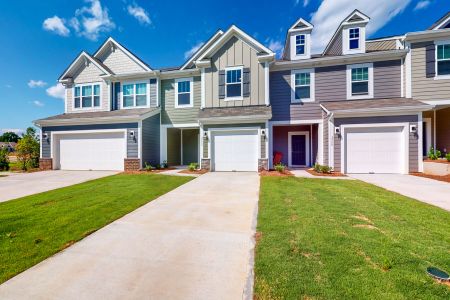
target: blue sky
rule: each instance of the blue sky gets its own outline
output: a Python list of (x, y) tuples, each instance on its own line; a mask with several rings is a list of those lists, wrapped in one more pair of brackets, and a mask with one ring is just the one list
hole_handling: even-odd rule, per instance
[(316, 25), (313, 32), (313, 45), (315, 52), (320, 51), (327, 42), (339, 23), (348, 13), (357, 8), (371, 17), (368, 29), (369, 37), (380, 37), (425, 29), (450, 9), (450, 2), (446, 0), (329, 0), (322, 1), (300, 0), (258, 1), (257, 7), (252, 1), (228, 0), (226, 5), (215, 1), (83, 0), (59, 1), (55, 0), (37, 1), (3, 1), (0, 11), (1, 67), (0, 79), (1, 107), (0, 130), (11, 129), (22, 129), (32, 125), (32, 120), (61, 113), (65, 110), (60, 91), (54, 87), (59, 76), (82, 49), (93, 53), (108, 36), (112, 36), (154, 68), (180, 65), (184, 62), (187, 55), (220, 28), (225, 30), (233, 23), (279, 53), (282, 49), (286, 31), (300, 16)]

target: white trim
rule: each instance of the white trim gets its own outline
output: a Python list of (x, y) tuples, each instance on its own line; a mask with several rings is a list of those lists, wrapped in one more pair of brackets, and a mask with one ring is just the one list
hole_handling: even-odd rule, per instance
[[(72, 88), (72, 111), (84, 112), (91, 111), (103, 110), (103, 82), (91, 82), (89, 83), (84, 83), (74, 84)], [(86, 86), (91, 86), (92, 91), (91, 98), (92, 103), (91, 101), (92, 106), (88, 107), (83, 107), (82, 104), (82, 97), (83, 99), (82, 88)], [(100, 92), (99, 96), (100, 106), (94, 106), (94, 86), (99, 84), (100, 88)], [(76, 88), (79, 87), (80, 89), (80, 107), (78, 108), (75, 107), (75, 88)]]
[(167, 128), (169, 128), (162, 125), (160, 127), (160, 162), (162, 165), (164, 161), (167, 161)]
[(437, 136), (436, 131), (437, 131), (436, 128), (437, 118), (436, 109), (434, 109), (433, 112), (433, 145), (434, 151), (436, 151), (437, 143), (436, 134)]
[(141, 119), (138, 123), (138, 157), (140, 160), (140, 165), (142, 168), (142, 157), (143, 159), (142, 152), (142, 121)]
[[(174, 107), (177, 108), (192, 108), (193, 106), (193, 101), (194, 97), (193, 92), (194, 94), (193, 83), (193, 77), (190, 77), (186, 78), (179, 78), (175, 79), (175, 85), (174, 89), (175, 99)], [(178, 94), (179, 96), (178, 89), (178, 83), (181, 82), (187, 82), (185, 81), (189, 81), (190, 90), (189, 95), (190, 103), (188, 104), (179, 105), (178, 102)]]
[(400, 86), (401, 92), (401, 97), (404, 97), (405, 92), (404, 89), (405, 89), (404, 84), (404, 77), (405, 79), (404, 72), (404, 61), (405, 61), (402, 57), (401, 62), (400, 70), (401, 72), (401, 82)]
[(52, 131), (51, 134), (50, 156), (53, 160), (53, 169), (56, 169), (57, 163), (57, 158), (59, 161), (59, 156), (58, 158), (54, 157), (55, 148), (57, 144), (56, 141), (55, 136), (61, 135), (80, 134), (87, 134), (106, 133), (110, 133), (117, 132), (122, 133), (125, 135), (123, 136), (125, 145), (124, 150), (124, 159), (127, 158), (127, 151), (128, 147), (127, 140), (127, 129), (100, 129), (98, 130), (82, 130), (60, 131)]
[[(226, 67), (225, 70), (225, 96), (224, 101), (238, 101), (243, 100), (243, 80), (244, 82), (243, 75), (244, 77), (243, 70), (243, 66), (235, 66), (233, 67)], [(227, 83), (227, 77), (228, 79), (227, 73), (228, 71), (232, 71), (235, 70), (240, 70), (241, 72), (241, 80), (240, 84), (241, 88), (241, 96), (228, 97), (227, 92), (227, 85), (232, 84), (238, 84), (236, 83)]]
[[(291, 70), (291, 103), (297, 103), (314, 102), (315, 100), (315, 70), (316, 69), (313, 68), (309, 69), (301, 69)], [(309, 73), (310, 75), (310, 85), (309, 83), (310, 91), (310, 98), (298, 99), (295, 98), (295, 75), (297, 74), (301, 74), (303, 73)]]
[(403, 163), (403, 167), (402, 174), (409, 174), (409, 122), (403, 123), (378, 123), (356, 124), (346, 124), (340, 126), (342, 139), (340, 140), (341, 154), (341, 173), (347, 173), (346, 156), (345, 157), (346, 149), (346, 129), (355, 128), (366, 128), (389, 127), (403, 127), (402, 132), (404, 156)]
[(66, 70), (59, 78), (58, 81), (62, 81), (63, 79), (71, 70), (75, 65), (81, 57), (83, 57), (88, 60), (92, 63), (104, 73), (107, 75), (111, 75), (111, 73), (110, 73), (100, 65), (88, 54), (84, 51), (82, 51), (79, 55)]
[[(355, 100), (358, 99), (369, 99), (374, 97), (374, 84), (373, 67), (373, 63), (366, 63), (362, 64), (357, 64), (347, 65), (346, 68), (346, 75), (347, 95), (347, 99)], [(368, 95), (352, 95), (352, 69), (354, 69), (355, 68), (368, 68)]]
[[(363, 53), (367, 52), (366, 51), (366, 44), (365, 46), (366, 36), (365, 27), (363, 26), (347, 26), (349, 27), (344, 27), (342, 30), (342, 50), (344, 55)], [(359, 29), (359, 38), (358, 43), (359, 47), (355, 49), (350, 49), (350, 44), (349, 46), (350, 40), (349, 33), (350, 29)]]
[(200, 127), (199, 123), (180, 123), (178, 124), (161, 124), (161, 127), (170, 128), (198, 128)]
[(429, 107), (417, 107), (392, 107), (386, 108), (358, 109), (338, 110), (333, 112), (334, 115), (341, 118), (343, 117), (366, 116), (380, 116), (403, 115), (414, 115), (421, 111), (426, 111), (430, 109)]
[[(290, 38), (290, 56), (291, 60), (309, 59), (311, 56), (311, 50), (310, 44), (311, 46), (311, 36), (310, 32), (300, 32), (296, 34), (291, 34), (289, 38)], [(296, 41), (296, 37), (300, 35), (304, 35), (304, 53), (302, 54), (297, 54), (296, 49), (297, 46)]]
[(201, 166), (201, 161), (204, 157), (203, 156), (203, 151), (204, 131), (203, 126), (200, 126), (199, 131), (199, 136), (200, 134), (199, 141), (199, 163)]
[(270, 123), (274, 126), (280, 126), (287, 125), (285, 126), (292, 125), (301, 125), (308, 124), (306, 125), (313, 124), (318, 124), (323, 123), (323, 120), (321, 119), (313, 119), (309, 120), (297, 120), (279, 121), (270, 121)]
[(184, 165), (183, 160), (183, 129), (180, 129), (180, 164), (183, 165)]
[[(68, 91), (69, 87), (68, 89), (66, 86), (64, 86), (65, 90), (65, 113), (69, 112), (68, 111)], [(72, 89), (72, 95), (73, 93), (74, 89), (73, 91)], [(73, 94), (72, 96), (74, 96)]]
[[(150, 106), (150, 84), (148, 80), (144, 79), (143, 80), (127, 81), (121, 81), (120, 92), (120, 102), (118, 108), (121, 109), (128, 109), (145, 108), (149, 108)], [(142, 106), (136, 106), (136, 85), (138, 84), (146, 84), (146, 105)], [(124, 107), (123, 104), (123, 95), (124, 85), (133, 85), (133, 106)]]
[(206, 88), (205, 81), (206, 79), (205, 68), (201, 68), (201, 109), (205, 108), (206, 104)]
[(264, 82), (265, 86), (265, 103), (267, 106), (270, 105), (270, 91), (269, 86), (270, 84), (269, 79), (270, 81), (269, 70), (269, 64), (270, 63), (266, 62), (264, 64), (264, 74), (265, 78)]
[(439, 106), (440, 105), (450, 105), (450, 99), (446, 99), (448, 100), (420, 100), (421, 102), (431, 105)]
[(111, 37), (109, 37), (105, 43), (99, 48), (93, 56), (96, 57), (110, 41), (112, 43), (117, 47), (123, 52), (137, 64), (141, 67), (146, 71), (152, 71), (152, 69), (150, 68), (144, 63), (136, 56), (134, 55), (124, 47), (116, 41)]
[(160, 96), (161, 84), (161, 80), (158, 76), (156, 79), (157, 80), (156, 89), (156, 106), (159, 107), (160, 107)]
[[(289, 29), (288, 31), (290, 32), (305, 31), (312, 30), (314, 26), (309, 22), (303, 19), (304, 18), (299, 18)], [(306, 26), (302, 28), (295, 28), (299, 23), (304, 23), (302, 24)]]
[(331, 115), (328, 121), (328, 165), (334, 169), (334, 124), (334, 117), (332, 116)]
[(223, 35), (223, 31), (222, 30), (218, 30), (214, 35), (195, 52), (192, 56), (180, 69), (180, 70), (184, 70), (189, 64), (194, 63), (198, 55), (199, 54), (210, 46), (213, 42), (217, 40), (216, 38), (219, 36)]
[(426, 124), (426, 138), (427, 136), (426, 143), (426, 153), (423, 153), (424, 158), (427, 154), (427, 153), (432, 146), (432, 118), (423, 118), (423, 122), (427, 123)]
[(433, 30), (437, 30), (441, 29), (442, 26), (449, 22), (450, 18), (450, 16), (449, 16), (446, 18), (441, 22), (431, 29)]
[(318, 153), (317, 156), (317, 160), (320, 165), (323, 165), (323, 142), (324, 128), (323, 123), (318, 123), (318, 128), (317, 132), (318, 138), (318, 145), (317, 149)]
[[(434, 41), (435, 47), (435, 73), (434, 80), (446, 80), (450, 79), (450, 75), (438, 75), (438, 57), (437, 59), (438, 46), (445, 45), (450, 45), (450, 40), (437, 40), (439, 41)], [(445, 59), (442, 61), (450, 61), (450, 57), (449, 59)]]
[(424, 156), (423, 149), (423, 119), (422, 112), (421, 112), (417, 114), (418, 116), (417, 131), (416, 133), (418, 137), (418, 172), (423, 172), (423, 154)]
[[(303, 167), (310, 166), (310, 146), (309, 135), (310, 137), (309, 131), (290, 131), (292, 132), (288, 132), (288, 166), (291, 167)], [(305, 137), (305, 161), (306, 165), (293, 165), (292, 162), (292, 136), (297, 136), (300, 135), (304, 135)]]
[(411, 98), (412, 96), (412, 52), (411, 45), (409, 42), (405, 42), (405, 48), (409, 49), (408, 50), (406, 54), (405, 61), (404, 59), (405, 65), (406, 79), (405, 94), (407, 98)]

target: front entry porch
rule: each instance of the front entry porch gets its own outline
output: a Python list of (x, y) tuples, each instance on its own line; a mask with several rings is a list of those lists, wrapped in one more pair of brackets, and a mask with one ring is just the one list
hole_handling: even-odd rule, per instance
[(198, 128), (165, 128), (166, 132), (166, 152), (165, 150), (167, 165), (172, 166), (188, 165), (191, 163), (200, 163), (199, 141), (200, 137)]

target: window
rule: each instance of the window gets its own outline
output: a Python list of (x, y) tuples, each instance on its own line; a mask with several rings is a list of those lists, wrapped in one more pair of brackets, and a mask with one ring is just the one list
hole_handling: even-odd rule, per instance
[(350, 29), (349, 30), (349, 48), (350, 50), (355, 49), (359, 49), (359, 45), (360, 29), (358, 28), (352, 28)]
[(179, 108), (186, 107), (193, 107), (193, 91), (192, 93), (193, 87), (193, 79), (191, 78), (182, 78), (180, 79), (176, 79), (175, 82), (175, 92), (176, 90), (175, 97), (175, 107)]
[(76, 85), (74, 89), (74, 108), (95, 108), (100, 107), (100, 84), (84, 84), (82, 85)]
[(124, 83), (122, 90), (122, 106), (125, 108), (136, 107), (140, 107), (147, 106), (148, 101), (147, 100), (148, 93), (147, 92), (147, 83)]
[(305, 53), (305, 35), (297, 35), (296, 38), (295, 43), (296, 41), (295, 47), (296, 45), (296, 55), (304, 55)]
[(437, 57), (437, 74), (438, 76), (443, 75), (450, 75), (450, 44), (441, 44), (436, 46), (438, 47), (436, 48), (437, 52), (436, 59)]
[(291, 83), (292, 89), (291, 98), (291, 102), (307, 102), (314, 101), (314, 89), (313, 91), (314, 83), (314, 73), (313, 69), (306, 69), (302, 70), (295, 70), (291, 72)]
[(373, 98), (373, 63), (369, 63), (365, 64), (347, 65), (347, 99), (358, 99)]
[(228, 69), (226, 71), (226, 77), (225, 86), (226, 98), (242, 98), (242, 67), (238, 67), (240, 68), (236, 68)]

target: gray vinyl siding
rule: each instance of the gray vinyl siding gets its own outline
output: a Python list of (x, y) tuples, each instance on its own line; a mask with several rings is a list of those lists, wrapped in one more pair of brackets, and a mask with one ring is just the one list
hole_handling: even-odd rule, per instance
[(346, 100), (347, 96), (346, 89), (346, 65), (338, 65), (340, 66), (320, 67), (315, 69), (315, 101), (333, 101)]
[(161, 124), (173, 124), (198, 123), (198, 115), (201, 104), (201, 77), (197, 76), (193, 78), (193, 108), (175, 108), (175, 79), (166, 80), (162, 80), (161, 85), (161, 105), (163, 109), (162, 111), (161, 120)]
[[(404, 123), (417, 124), (418, 119), (417, 115), (406, 115), (402, 116), (390, 116), (368, 117), (340, 118), (334, 119), (334, 126), (339, 126), (349, 124), (358, 124), (381, 123)], [(409, 144), (409, 172), (418, 172), (418, 140), (415, 135), (410, 133)], [(341, 171), (341, 141), (338, 136), (334, 135), (334, 169), (337, 171)]]
[[(211, 58), (211, 67), (206, 69), (205, 76), (205, 102), (206, 107), (221, 107), (240, 106), (261, 105), (265, 105), (265, 88), (264, 65), (258, 62), (258, 55), (257, 51), (241, 40), (234, 36), (221, 47)], [(250, 97), (243, 97), (243, 100), (228, 101), (224, 99), (219, 99), (219, 71), (223, 70), (227, 67), (232, 67), (235, 66), (242, 66), (250, 69)]]
[(144, 72), (146, 70), (138, 64), (120, 49), (115, 47), (114, 51), (111, 51), (111, 47), (106, 47), (98, 57), (103, 63), (106, 66), (113, 72), (116, 74), (120, 74), (140, 72)]
[(323, 164), (325, 165), (329, 165), (329, 131), (328, 133), (329, 128), (328, 123), (329, 119), (324, 111), (322, 111), (323, 121)]
[(419, 100), (448, 100), (450, 97), (450, 79), (440, 79), (436, 81), (434, 77), (428, 78), (426, 76), (426, 49), (427, 45), (433, 45), (434, 41), (415, 43), (411, 45), (411, 78), (412, 98)]
[[(138, 158), (138, 139), (139, 141), (138, 123), (120, 123), (118, 124), (104, 124), (82, 125), (53, 126), (49, 127), (42, 127), (42, 134), (47, 133), (49, 141), (42, 143), (42, 158), (51, 158), (51, 132), (64, 131), (87, 130), (117, 129), (127, 129), (127, 158)], [(135, 139), (132, 139), (129, 134), (132, 129), (135, 133)]]
[[(159, 105), (157, 104), (158, 98), (158, 81), (155, 79), (150, 79), (149, 83), (150, 97), (150, 106), (152, 107), (156, 107)], [(154, 81), (153, 83), (151, 82)]]
[(148, 162), (153, 165), (159, 164), (160, 160), (160, 116), (161, 115), (157, 114), (142, 121), (142, 163)]
[(373, 72), (374, 76), (374, 98), (394, 98), (401, 97), (401, 60), (392, 60), (388, 61), (374, 62), (374, 68)]
[(321, 110), (318, 102), (307, 103), (291, 103), (290, 71), (278, 71), (270, 73), (270, 95), (272, 110), (272, 121), (294, 120), (298, 120), (321, 119)]
[(341, 55), (342, 55), (342, 29), (337, 35), (333, 43), (330, 47), (326, 53), (326, 55), (334, 56)]

